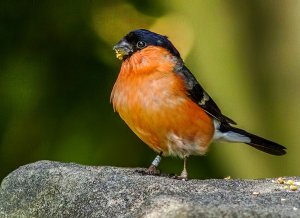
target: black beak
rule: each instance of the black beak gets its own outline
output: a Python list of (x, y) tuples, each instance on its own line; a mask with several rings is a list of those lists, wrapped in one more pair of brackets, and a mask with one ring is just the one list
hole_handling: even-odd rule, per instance
[(123, 39), (117, 43), (113, 48), (114, 51), (115, 49), (116, 57), (121, 60), (123, 60), (124, 59), (133, 53), (133, 49), (131, 45), (128, 43), (126, 39)]

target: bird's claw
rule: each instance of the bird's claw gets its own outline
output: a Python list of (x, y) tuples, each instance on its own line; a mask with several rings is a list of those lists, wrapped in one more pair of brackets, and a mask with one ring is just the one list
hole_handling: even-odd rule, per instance
[(150, 166), (148, 169), (144, 170), (138, 170), (135, 172), (141, 173), (143, 175), (160, 175), (160, 170), (155, 167), (157, 166), (151, 165)]
[(181, 176), (173, 175), (171, 176), (170, 177), (170, 178), (175, 179), (177, 180), (188, 181), (188, 177), (180, 175)]

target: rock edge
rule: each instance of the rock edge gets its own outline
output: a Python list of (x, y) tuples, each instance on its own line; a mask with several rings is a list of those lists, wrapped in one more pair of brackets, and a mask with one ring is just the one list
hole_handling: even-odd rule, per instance
[[(49, 161), (39, 161), (19, 168), (8, 175), (1, 183), (0, 196), (0, 217), (201, 217), (268, 217), (300, 217), (300, 188), (296, 191), (288, 191), (280, 184), (275, 183), (270, 179), (249, 180), (229, 179), (231, 180), (220, 179), (198, 180), (181, 181), (163, 177), (143, 175), (136, 172), (137, 169), (121, 168), (105, 166), (87, 166), (71, 163), (64, 163)], [(300, 177), (289, 177), (295, 181), (300, 181)]]

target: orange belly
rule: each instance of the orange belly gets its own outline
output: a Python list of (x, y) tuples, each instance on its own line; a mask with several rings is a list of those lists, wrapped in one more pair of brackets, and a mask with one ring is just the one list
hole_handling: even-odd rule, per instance
[(175, 107), (171, 107), (167, 106), (162, 103), (160, 110), (144, 112), (140, 110), (133, 110), (131, 115), (122, 110), (119, 111), (120, 116), (135, 133), (141, 139), (153, 149), (158, 152), (163, 152), (163, 155), (168, 156), (170, 155), (182, 157), (192, 155), (201, 155), (205, 154), (212, 139), (214, 132), (214, 127), (210, 117), (202, 110), (198, 108), (198, 106), (188, 100), (183, 100), (180, 104)]

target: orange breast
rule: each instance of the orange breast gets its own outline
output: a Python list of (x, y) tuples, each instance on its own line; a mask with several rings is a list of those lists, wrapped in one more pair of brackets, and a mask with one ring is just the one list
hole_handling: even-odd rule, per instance
[(172, 72), (175, 64), (173, 57), (163, 48), (149, 46), (141, 51), (136, 53), (123, 62), (120, 73), (112, 91), (111, 100), (115, 109), (126, 123), (135, 133), (140, 138), (153, 149), (158, 152), (162, 151), (164, 155), (172, 155), (182, 157), (191, 155), (204, 154), (207, 150), (208, 146), (212, 139), (214, 132), (214, 127), (211, 118), (196, 104), (188, 97), (185, 89), (184, 82), (179, 76)]

